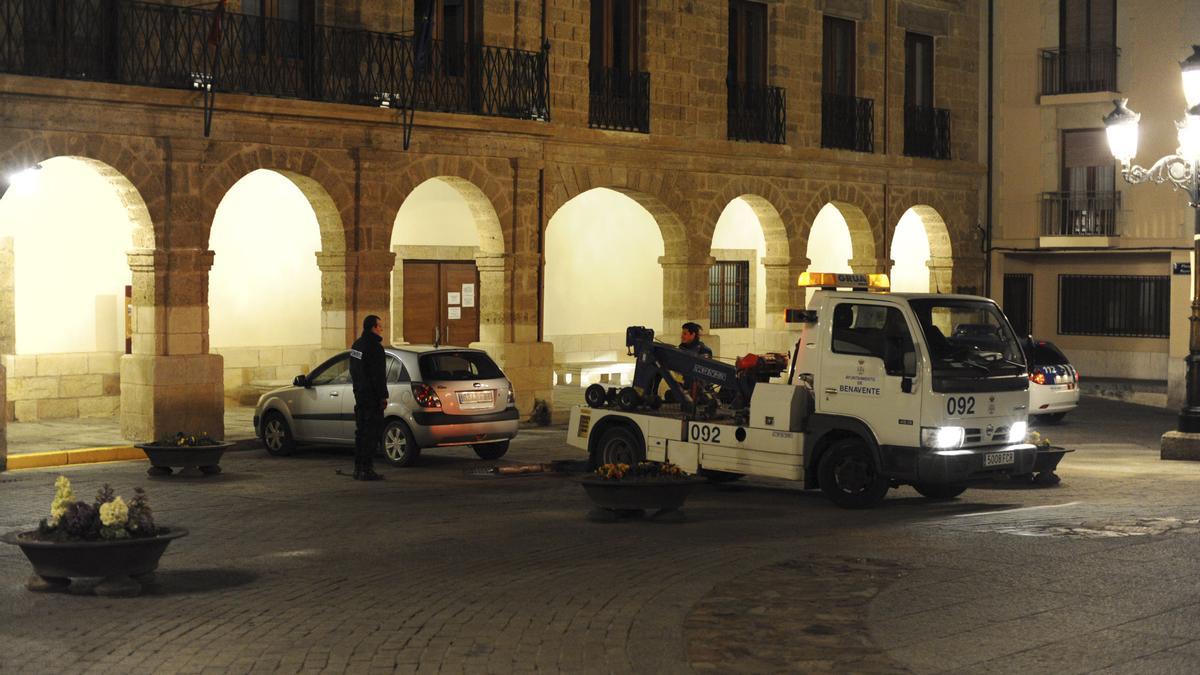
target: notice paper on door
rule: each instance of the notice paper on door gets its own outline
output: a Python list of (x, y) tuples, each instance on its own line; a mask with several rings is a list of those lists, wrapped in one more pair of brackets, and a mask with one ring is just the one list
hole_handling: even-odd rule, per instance
[(457, 320), (461, 319), (461, 308), (458, 306), (452, 306), (448, 308), (448, 320)]
[(461, 304), (460, 293), (456, 292), (447, 292), (447, 305), (457, 305)]
[(467, 308), (475, 307), (475, 285), (471, 283), (462, 283), (461, 300), (462, 298), (461, 306)]

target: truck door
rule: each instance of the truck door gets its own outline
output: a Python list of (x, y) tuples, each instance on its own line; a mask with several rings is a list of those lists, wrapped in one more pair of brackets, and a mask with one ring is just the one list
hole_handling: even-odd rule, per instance
[(913, 333), (901, 309), (895, 306), (864, 301), (837, 299), (832, 310), (832, 319), (822, 356), (819, 380), (816, 384), (818, 413), (853, 417), (863, 421), (871, 428), (880, 445), (919, 446), (921, 396), (917, 381), (917, 355), (912, 337)]

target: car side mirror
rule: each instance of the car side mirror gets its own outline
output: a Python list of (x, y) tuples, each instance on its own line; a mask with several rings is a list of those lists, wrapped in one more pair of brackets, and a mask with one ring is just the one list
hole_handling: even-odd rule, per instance
[(310, 385), (308, 380), (305, 375), (297, 375), (293, 381), (293, 386), (308, 388)]

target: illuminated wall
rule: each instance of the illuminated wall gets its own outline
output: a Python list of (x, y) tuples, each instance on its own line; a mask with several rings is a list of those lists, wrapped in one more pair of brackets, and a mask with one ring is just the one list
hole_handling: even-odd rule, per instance
[[(806, 252), (806, 257), (811, 261), (808, 269), (815, 272), (851, 273), (852, 269), (849, 263), (853, 256), (852, 242), (848, 225), (841, 213), (833, 204), (826, 204), (818, 213), (809, 236)], [(810, 301), (815, 290), (809, 288), (806, 294), (806, 301)]]
[[(659, 259), (664, 253), (664, 243), (657, 224), (652, 215), (631, 198), (611, 190), (600, 188), (588, 191), (569, 201), (556, 212), (548, 224), (545, 248), (544, 332), (547, 340), (555, 342), (557, 362), (564, 359), (610, 360), (624, 353), (624, 335), (627, 325), (650, 326), (662, 335), (663, 307), (663, 280)], [(668, 330), (668, 337), (673, 338), (676, 332)]]
[(930, 245), (924, 222), (914, 209), (910, 209), (904, 213), (897, 225), (891, 244), (891, 254), (892, 266), (890, 272), (890, 279), (893, 290), (899, 292), (914, 292), (925, 293), (930, 291), (930, 274), (926, 263), (930, 260)]
[(0, 202), (0, 236), (12, 238), (15, 354), (45, 354), (91, 352), (125, 352), (125, 287), (132, 282), (126, 253), (132, 248), (133, 223), (129, 211), (110, 182), (84, 160), (62, 157), (41, 162), (43, 168), (14, 185)]
[(216, 255), (209, 279), (210, 341), (211, 348), (319, 345), (321, 341), (321, 277), (315, 254), (321, 247), (320, 231), (314, 210), (305, 196), (289, 179), (273, 171), (257, 170), (240, 179), (224, 197), (217, 209), (210, 237), (210, 247)]
[(432, 246), (479, 247), (480, 239), (474, 216), (468, 204), (456, 189), (443, 180), (433, 179), (424, 182), (412, 191), (400, 208), (395, 219), (391, 235), (391, 246)]

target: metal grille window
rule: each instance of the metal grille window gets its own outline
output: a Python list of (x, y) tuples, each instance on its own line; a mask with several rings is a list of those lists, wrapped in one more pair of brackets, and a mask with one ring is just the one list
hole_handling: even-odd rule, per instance
[(749, 328), (749, 261), (722, 261), (714, 264), (710, 269), (710, 328)]
[(1126, 337), (1168, 337), (1170, 314), (1170, 276), (1125, 276), (1059, 275), (1059, 333), (1065, 335), (1092, 335)]

